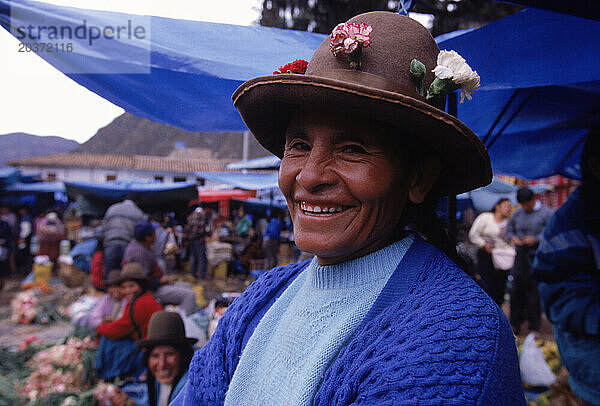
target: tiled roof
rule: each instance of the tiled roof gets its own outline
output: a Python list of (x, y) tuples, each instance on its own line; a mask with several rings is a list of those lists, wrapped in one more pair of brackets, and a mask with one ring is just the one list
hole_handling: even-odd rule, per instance
[(187, 173), (199, 171), (223, 171), (225, 165), (235, 160), (193, 159), (174, 159), (169, 157), (136, 155), (132, 156), (112, 155), (81, 153), (60, 153), (20, 159), (8, 162), (12, 166), (72, 167), (85, 168), (125, 168), (139, 170), (172, 172), (179, 173)]

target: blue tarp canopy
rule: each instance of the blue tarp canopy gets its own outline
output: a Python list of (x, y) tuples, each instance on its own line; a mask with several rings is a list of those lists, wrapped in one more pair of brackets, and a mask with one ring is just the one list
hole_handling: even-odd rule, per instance
[(5, 185), (9, 185), (18, 182), (21, 175), (19, 170), (15, 168), (11, 167), (8, 167), (4, 168), (0, 168), (0, 186)]
[(79, 182), (65, 182), (66, 191), (69, 197), (74, 200), (80, 195), (93, 200), (98, 200), (106, 203), (110, 203), (123, 200), (127, 196), (132, 194), (140, 205), (153, 207), (175, 203), (186, 204), (190, 201), (198, 198), (197, 186), (193, 183), (174, 183), (148, 182), (141, 180), (120, 180), (103, 183)]
[[(264, 27), (247, 27), (69, 8), (22, 0), (15, 2), (0, 0), (0, 23), (19, 39), (28, 25), (78, 28), (85, 21), (88, 28), (121, 26), (130, 20), (150, 34), (140, 40), (98, 39), (90, 46), (91, 36), (69, 39), (73, 44), (73, 52), (44, 52), (38, 54), (80, 84), (136, 115), (192, 131), (237, 131), (246, 129), (229, 99), (236, 87), (249, 78), (270, 73), (279, 66), (298, 58), (309, 59), (325, 35)], [(471, 31), (440, 41), (440, 49), (453, 49), (460, 53), (481, 76), (481, 89), (473, 95), (475, 100), (458, 105), (458, 116), (480, 136), (489, 150), (494, 172), (526, 178), (539, 178), (559, 173), (574, 178), (579, 176), (578, 162), (584, 135), (589, 127), (600, 124), (600, 56), (597, 43), (600, 33), (600, 22), (542, 10), (528, 9)], [(49, 32), (44, 30), (38, 42), (48, 41)]]
[(598, 40), (600, 36), (600, 22), (536, 9), (527, 9), (482, 27), (439, 42), (440, 49), (456, 50), (481, 75), (481, 88), (473, 96), (473, 100), (458, 105), (458, 115), (484, 142), (490, 154), (493, 171), (497, 173), (532, 179), (558, 174), (579, 179), (579, 160), (584, 136), (590, 127), (600, 124), (600, 52), (598, 52)]
[(231, 163), (226, 165), (226, 169), (238, 170), (247, 169), (278, 169), (281, 163), (281, 159), (275, 156), (265, 156), (267, 157), (262, 157), (248, 160)]
[(5, 187), (3, 190), (7, 193), (19, 193), (23, 194), (38, 193), (56, 193), (58, 192), (63, 193), (66, 191), (64, 183), (60, 182), (46, 182), (26, 183), (22, 183), (14, 183)]
[(229, 185), (238, 188), (249, 190), (256, 190), (278, 188), (278, 173), (249, 173), (227, 172), (196, 172), (196, 176), (201, 177), (216, 182)]
[[(0, 24), (23, 42), (57, 43), (48, 27), (59, 27), (66, 36), (71, 28), (72, 37), (59, 42), (72, 43), (72, 52), (41, 52), (37, 54), (77, 82), (132, 114), (157, 122), (173, 125), (185, 130), (205, 132), (242, 131), (247, 130), (231, 101), (231, 95), (240, 84), (253, 77), (270, 74), (281, 66), (296, 59), (310, 59), (313, 52), (326, 36), (321, 34), (256, 26), (242, 26), (181, 20), (72, 8), (22, 0), (16, 1), (0, 0)], [(116, 37), (116, 27), (127, 27), (132, 21), (133, 32), (138, 26), (139, 39), (134, 35), (128, 38), (124, 29), (122, 39), (105, 39), (103, 29), (111, 27), (108, 36)], [(85, 28), (77, 32), (86, 38), (75, 38), (75, 30), (85, 22)], [(101, 38), (91, 41), (97, 34), (93, 27), (101, 28)], [(28, 25), (34, 25), (32, 35), (36, 40), (30, 39)], [(38, 33), (37, 27), (47, 27)]]
[[(463, 193), (457, 196), (457, 200), (471, 200), (473, 207), (478, 211), (490, 211), (496, 202), (501, 198), (507, 198), (510, 200), (512, 205), (517, 205), (516, 193), (519, 188), (517, 185), (503, 181), (497, 177), (493, 177), (492, 182), (488, 185), (484, 187), (476, 189), (470, 192)], [(540, 184), (538, 185), (532, 185), (528, 186), (534, 193), (539, 194), (546, 192), (549, 188), (549, 185)]]
[(522, 6), (538, 8), (561, 13), (568, 14), (590, 19), (600, 20), (600, 2), (597, 0), (573, 0), (569, 1), (559, 0), (495, 0), (499, 1), (517, 4)]

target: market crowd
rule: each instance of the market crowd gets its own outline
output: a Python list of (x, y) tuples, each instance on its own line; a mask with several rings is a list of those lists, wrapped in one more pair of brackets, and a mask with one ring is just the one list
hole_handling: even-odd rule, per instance
[[(277, 266), (282, 227), (286, 227), (281, 214), (268, 211), (245, 214), (237, 210), (228, 218), (219, 218), (211, 208), (192, 203), (179, 225), (173, 213), (154, 213), (148, 216), (139, 206), (134, 195), (128, 195), (125, 199), (110, 206), (101, 218), (85, 217), (75, 231), (69, 228), (74, 210), (49, 209), (34, 217), (27, 206), (21, 206), (14, 214), (7, 205), (3, 207), (0, 219), (0, 267), (1, 277), (35, 275), (38, 267), (46, 266), (52, 271), (45, 276), (60, 274), (65, 262), (87, 272), (93, 288), (101, 297), (90, 305), (75, 307), (71, 322), (94, 333), (99, 343), (95, 366), (97, 376), (107, 382), (135, 382), (146, 377), (147, 389), (139, 398), (116, 389), (109, 398), (114, 406), (129, 403), (164, 405), (180, 391), (187, 376), (187, 370), (197, 339), (185, 337), (184, 320), (198, 312), (196, 295), (190, 283), (181, 281), (185, 272), (189, 272), (188, 281), (206, 281), (211, 278), (211, 266), (207, 257), (207, 245), (220, 240), (235, 248), (227, 263), (228, 272), (249, 276), (250, 271)], [(216, 319), (207, 329), (208, 336), (212, 333), (219, 318), (232, 299), (220, 298), (214, 304)]]

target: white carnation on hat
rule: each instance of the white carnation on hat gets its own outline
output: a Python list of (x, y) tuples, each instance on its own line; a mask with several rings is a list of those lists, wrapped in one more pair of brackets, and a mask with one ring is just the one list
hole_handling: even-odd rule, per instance
[(438, 79), (450, 79), (461, 88), (461, 102), (463, 102), (464, 98), (471, 100), (472, 93), (478, 89), (480, 84), (480, 78), (476, 71), (473, 71), (463, 58), (456, 51), (449, 51), (443, 50), (439, 52), (437, 59), (437, 66), (432, 70)]

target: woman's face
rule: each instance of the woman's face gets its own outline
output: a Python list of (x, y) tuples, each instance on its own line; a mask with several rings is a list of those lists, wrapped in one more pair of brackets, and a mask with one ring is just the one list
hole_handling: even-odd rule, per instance
[(510, 201), (506, 200), (497, 205), (495, 210), (498, 211), (502, 218), (508, 218), (512, 207)]
[(112, 299), (112, 300), (117, 301), (121, 300), (122, 298), (122, 294), (121, 289), (119, 285), (111, 285), (107, 287), (107, 292)]
[(166, 345), (153, 347), (148, 359), (148, 367), (149, 371), (160, 384), (172, 384), (180, 368), (181, 355), (174, 347)]
[(127, 302), (132, 301), (138, 294), (142, 293), (142, 289), (140, 285), (136, 282), (132, 280), (128, 280), (121, 283), (121, 291), (123, 296)]
[(317, 255), (321, 265), (337, 263), (362, 256), (382, 248), (392, 242), (407, 198), (408, 183), (402, 173), (399, 153), (375, 131), (373, 123), (337, 113), (300, 110), (293, 115), (286, 133), (286, 144), (279, 174), (279, 185), (287, 201), (294, 227), (295, 242), (300, 249)]

